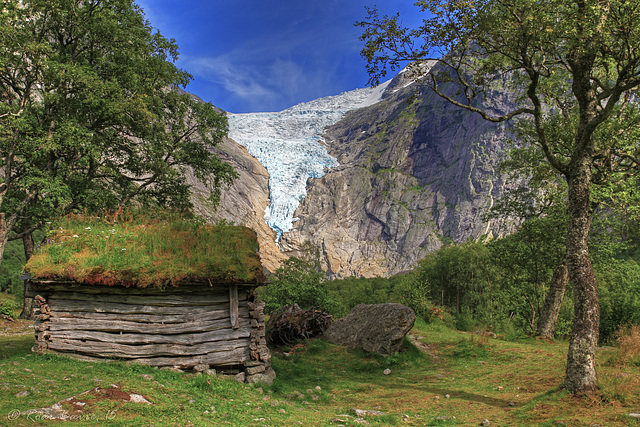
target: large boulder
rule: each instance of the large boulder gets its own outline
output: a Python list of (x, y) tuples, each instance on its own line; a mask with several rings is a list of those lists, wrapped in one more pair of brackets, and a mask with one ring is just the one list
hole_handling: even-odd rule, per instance
[(392, 355), (399, 350), (406, 335), (412, 328), (416, 317), (414, 311), (410, 308), (401, 304), (393, 303), (371, 305), (360, 304), (353, 308), (345, 318), (334, 321), (325, 332), (322, 338), (332, 343), (350, 348), (356, 348), (386, 356)]

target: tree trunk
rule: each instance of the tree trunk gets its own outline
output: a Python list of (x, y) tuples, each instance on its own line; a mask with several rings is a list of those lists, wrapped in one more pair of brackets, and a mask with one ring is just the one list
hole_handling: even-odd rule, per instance
[(10, 230), (10, 227), (7, 227), (7, 224), (4, 213), (0, 213), (0, 265), (1, 265), (6, 244), (7, 243)]
[(591, 262), (588, 245), (588, 239), (591, 215), (590, 208), (590, 186), (591, 182), (590, 157), (585, 155), (581, 161), (573, 167), (568, 176), (568, 211), (569, 221), (567, 235), (567, 264), (569, 276), (572, 282), (574, 293), (574, 322), (568, 354), (564, 387), (573, 392), (582, 392), (595, 389), (597, 382), (595, 364), (595, 358), (599, 335), (599, 321), (600, 313), (598, 291), (595, 276)]
[(555, 328), (569, 279), (566, 256), (565, 256), (554, 272), (551, 280), (549, 289), (538, 321), (536, 335), (543, 338), (552, 339), (554, 336)]
[[(32, 319), (34, 306), (33, 298), (28, 297), (27, 295), (30, 295), (30, 281), (25, 279), (24, 284), (24, 292), (23, 309), (19, 317), (19, 318), (24, 319)], [(22, 238), (24, 247), (25, 257), (27, 263), (33, 254), (35, 246), (32, 234), (27, 234)]]

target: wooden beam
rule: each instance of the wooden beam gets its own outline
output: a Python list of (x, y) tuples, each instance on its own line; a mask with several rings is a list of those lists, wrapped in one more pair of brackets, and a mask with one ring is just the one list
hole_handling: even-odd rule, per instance
[(230, 319), (232, 328), (236, 329), (239, 328), (238, 304), (238, 290), (236, 285), (229, 285), (229, 291), (230, 297), (229, 295), (230, 309)]

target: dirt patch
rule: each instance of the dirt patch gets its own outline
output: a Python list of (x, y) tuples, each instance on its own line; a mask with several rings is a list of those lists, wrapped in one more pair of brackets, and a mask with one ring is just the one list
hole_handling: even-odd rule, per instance
[(423, 337), (415, 335), (413, 332), (409, 332), (408, 335), (411, 343), (417, 348), (424, 353), (430, 356), (435, 360), (438, 360), (439, 357), (437, 353), (437, 347), (434, 345), (424, 344), (421, 340)]
[(33, 325), (33, 320), (14, 319), (0, 318), (0, 336), (21, 335), (34, 334)]
[(125, 391), (118, 385), (112, 384), (108, 387), (98, 387), (60, 401), (50, 407), (35, 409), (26, 411), (21, 414), (27, 416), (40, 415), (40, 419), (69, 421), (88, 420), (87, 416), (93, 413), (97, 402), (108, 400), (115, 402), (130, 402), (148, 404), (152, 404), (145, 397), (139, 394)]

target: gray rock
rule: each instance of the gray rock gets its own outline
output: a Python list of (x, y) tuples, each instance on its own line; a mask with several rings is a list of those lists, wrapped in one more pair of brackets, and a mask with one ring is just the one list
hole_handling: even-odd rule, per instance
[(251, 384), (258, 383), (269, 385), (272, 384), (276, 377), (275, 371), (270, 367), (263, 372), (253, 375), (251, 375), (246, 378), (246, 382)]
[(385, 415), (384, 412), (375, 410), (369, 410), (353, 409), (354, 413), (355, 413), (356, 417), (375, 416), (381, 416)]
[(345, 346), (349, 348), (356, 348), (386, 356), (392, 355), (399, 350), (406, 335), (413, 326), (415, 319), (415, 314), (411, 308), (400, 304), (392, 303), (368, 305), (361, 304), (353, 308), (347, 317), (334, 321), (324, 334), (323, 339), (335, 344)]
[(482, 426), (490, 426), (490, 421), (486, 419), (483, 419), (480, 424)]

